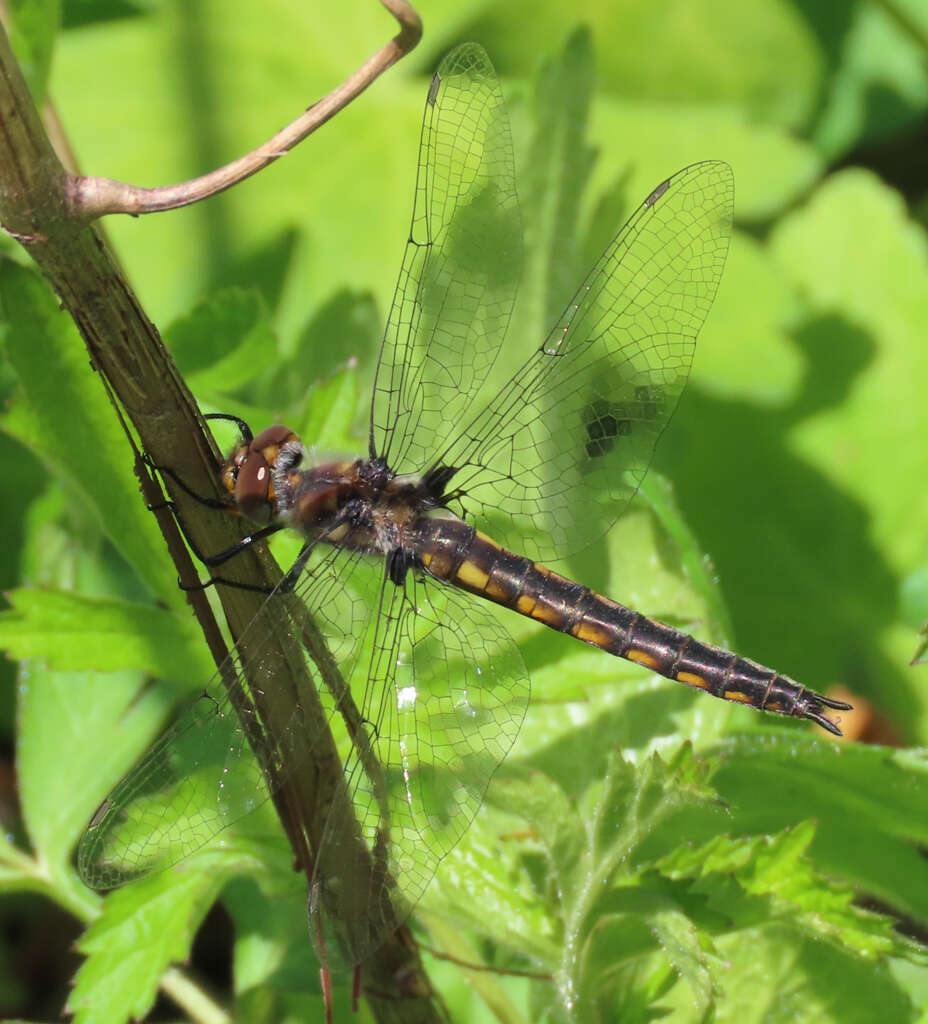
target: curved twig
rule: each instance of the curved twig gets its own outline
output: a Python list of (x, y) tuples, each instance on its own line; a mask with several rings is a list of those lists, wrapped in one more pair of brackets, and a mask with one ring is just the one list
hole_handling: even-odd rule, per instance
[(143, 188), (103, 177), (75, 176), (68, 180), (67, 194), (71, 215), (88, 221), (107, 214), (120, 213), (136, 215), (157, 212), (186, 206), (223, 191), (254, 174), (287, 153), (365, 90), (375, 79), (415, 47), (422, 35), (422, 25), (418, 15), (406, 0), (380, 0), (400, 24), (401, 30), (344, 82), (325, 97), (312, 105), (302, 115), (254, 150), (207, 174), (180, 184), (153, 188)]

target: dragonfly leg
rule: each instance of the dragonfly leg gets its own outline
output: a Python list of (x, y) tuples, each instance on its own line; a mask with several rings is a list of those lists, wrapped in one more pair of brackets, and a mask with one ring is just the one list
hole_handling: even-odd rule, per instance
[(221, 565), (228, 561), (257, 542), (283, 529), (284, 523), (272, 523), (243, 538), (224, 550), (212, 555), (205, 555), (199, 548), (192, 538), (184, 521), (174, 501), (166, 501), (162, 504), (157, 506), (149, 506), (149, 510), (153, 511), (163, 508), (170, 509), (186, 542), (197, 559), (207, 566)]
[(249, 443), (253, 440), (253, 433), (249, 425), (242, 419), (232, 414), (220, 413), (211, 413), (204, 416), (204, 420), (221, 420), (234, 423), (238, 426), (241, 436), (242, 441)]
[(303, 572), (314, 546), (314, 543), (308, 541), (301, 549), (296, 559), (279, 584), (277, 589), (281, 592), (289, 593), (293, 590)]
[[(205, 507), (220, 509), (232, 512), (236, 510), (233, 502), (209, 497), (199, 494), (186, 483), (181, 476), (169, 467), (158, 465), (147, 453), (143, 453), (142, 458), (148, 467), (162, 475), (168, 477), (182, 489), (186, 494)], [(156, 506), (160, 508), (165, 506)]]
[(201, 581), (196, 584), (185, 585), (178, 576), (178, 588), (185, 592), (192, 592), (205, 590), (212, 586), (219, 585), (228, 586), (234, 588), (268, 595), (273, 592), (276, 588), (227, 579), (221, 576), (214, 576), (205, 581)]

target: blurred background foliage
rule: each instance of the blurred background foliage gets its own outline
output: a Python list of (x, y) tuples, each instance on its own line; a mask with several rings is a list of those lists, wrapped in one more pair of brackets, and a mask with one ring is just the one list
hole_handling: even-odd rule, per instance
[[(408, 228), (419, 126), (429, 76), (446, 50), (466, 38), (483, 43), (501, 74), (512, 119), (530, 265), (508, 351), (528, 353), (630, 208), (673, 171), (698, 159), (724, 158), (736, 172), (736, 228), (721, 291), (700, 339), (690, 385), (660, 446), (647, 492), (609, 540), (568, 567), (586, 582), (824, 690), (840, 684), (874, 706), (869, 736), (916, 748), (928, 739), (926, 666), (911, 665), (928, 612), (928, 406), (923, 397), (928, 374), (928, 12), (920, 0), (821, 4), (812, 0), (714, 0), (463, 3), (435, 0), (419, 7), (427, 33), (416, 51), (296, 151), (236, 189), (188, 209), (139, 219), (109, 218), (104, 227), (149, 317), (160, 326), (203, 406), (247, 414), (256, 426), (282, 417), (324, 447), (357, 450), (379, 340)], [(516, 622), (537, 697), (520, 742), (470, 837), (443, 867), (423, 909), (431, 941), (465, 957), (552, 971), (557, 983), (480, 978), (436, 962), (434, 977), (456, 1020), (562, 1019), (570, 990), (605, 1020), (647, 1021), (659, 1006), (679, 1020), (919, 1020), (928, 1002), (918, 947), (928, 925), (924, 765), (915, 753), (822, 745), (797, 727), (706, 699)], [(156, 731), (181, 691), (194, 689), (210, 670), (184, 617), (150, 605), (180, 606), (167, 560), (142, 567), (132, 548), (158, 545), (158, 533), (131, 498), (131, 457), (118, 467), (129, 498), (108, 508), (73, 460), (93, 458), (104, 432), (81, 434), (89, 405), (109, 416), (82, 349), (7, 238), (0, 287), (3, 316), (0, 584), (21, 589), (0, 622), (0, 643), (24, 663), (6, 668), (0, 693), (0, 817), (2, 821), (0, 1010), (53, 1020), (68, 991), (69, 945), (100, 908), (67, 868), (74, 841), (96, 804)], [(22, 0), (9, 4), (13, 39), (35, 94), (49, 101), (82, 171), (151, 186), (194, 177), (251, 148), (332, 87), (394, 31), (377, 5), (199, 0)], [(200, 888), (173, 898), (171, 922), (153, 910), (162, 891), (117, 897), (80, 948), (90, 955), (71, 1003), (85, 1021), (147, 1013), (166, 963), (182, 958), (221, 881), (261, 857), (250, 847)], [(319, 1010), (299, 898), (269, 899), (259, 884), (237, 880), (223, 894), (237, 931), (232, 956), (238, 1019), (314, 1019)], [(230, 939), (215, 911), (199, 939), (198, 968)], [(42, 313), (61, 343), (52, 367), (29, 332)], [(146, 927), (164, 941), (129, 969), (124, 951)], [(499, 842), (517, 818), (536, 842), (533, 853)], [(683, 738), (695, 741), (699, 765), (677, 751)], [(611, 879), (593, 899), (589, 877)], [(469, 946), (447, 922), (473, 930)], [(859, 917), (860, 905), (892, 916)], [(13, 787), (14, 723), (19, 789)]]

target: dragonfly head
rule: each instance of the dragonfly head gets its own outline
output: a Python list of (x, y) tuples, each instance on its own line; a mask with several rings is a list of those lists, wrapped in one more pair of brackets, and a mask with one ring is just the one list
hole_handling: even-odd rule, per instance
[(237, 507), (243, 515), (254, 522), (267, 523), (277, 517), (279, 511), (277, 489), (274, 481), (294, 467), (302, 456), (303, 446), (296, 434), (284, 425), (275, 425), (267, 428), (251, 439), (244, 439), (237, 444), (224, 463), (221, 477), (223, 484), (233, 497)]

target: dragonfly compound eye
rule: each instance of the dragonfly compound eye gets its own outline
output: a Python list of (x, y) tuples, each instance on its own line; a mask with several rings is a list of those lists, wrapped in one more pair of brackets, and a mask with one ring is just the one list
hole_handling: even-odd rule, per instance
[(234, 483), (234, 494), (236, 503), (243, 515), (255, 522), (269, 522), (274, 511), (274, 497), (272, 483), (271, 466), (261, 451), (250, 451), (241, 464)]

